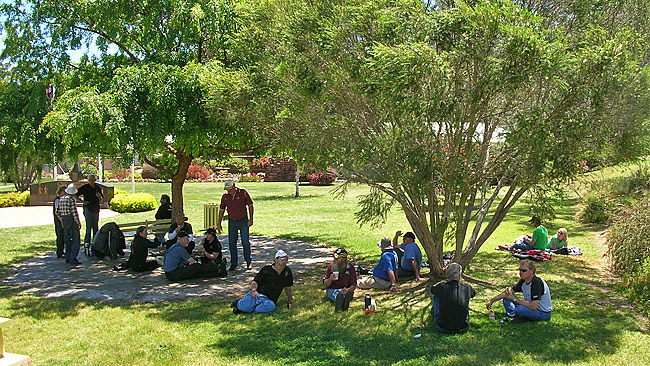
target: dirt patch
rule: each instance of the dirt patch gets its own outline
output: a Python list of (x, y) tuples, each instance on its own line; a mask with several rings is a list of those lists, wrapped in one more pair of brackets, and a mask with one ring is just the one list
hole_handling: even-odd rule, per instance
[[(166, 278), (161, 267), (151, 272), (139, 273), (130, 270), (118, 272), (112, 270), (113, 265), (123, 262), (127, 259), (104, 260), (78, 255), (83, 265), (71, 267), (51, 253), (35, 257), (12, 267), (3, 283), (24, 288), (23, 293), (51, 298), (68, 297), (93, 300), (125, 302), (154, 302), (205, 297), (216, 297), (220, 298), (243, 296), (248, 289), (250, 282), (262, 266), (272, 263), (275, 252), (279, 249), (285, 250), (289, 256), (289, 265), (294, 275), (294, 279), (328, 263), (331, 259), (331, 249), (300, 241), (263, 237), (251, 237), (251, 246), (253, 257), (251, 270), (240, 269), (228, 272), (228, 278), (193, 279), (171, 284)], [(219, 237), (226, 249), (228, 237)], [(127, 249), (126, 259), (129, 254)]]

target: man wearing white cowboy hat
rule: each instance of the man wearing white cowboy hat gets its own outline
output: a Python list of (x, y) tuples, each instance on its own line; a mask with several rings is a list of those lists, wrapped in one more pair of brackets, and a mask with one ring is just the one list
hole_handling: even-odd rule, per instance
[(74, 196), (78, 191), (73, 183), (70, 183), (65, 190), (65, 195), (60, 199), (56, 209), (56, 213), (62, 221), (64, 234), (65, 252), (65, 262), (71, 265), (78, 265), (82, 263), (77, 260), (77, 256), (80, 248), (80, 237), (79, 232), (81, 225), (76, 207), (76, 202)]
[(216, 231), (221, 233), (222, 229), (221, 223), (226, 209), (228, 210), (228, 231), (230, 258), (231, 264), (229, 270), (236, 270), (238, 263), (238, 255), (237, 248), (238, 232), (241, 233), (241, 238), (244, 258), (247, 264), (247, 269), (250, 269), (252, 259), (251, 254), (249, 235), (249, 227), (253, 225), (253, 217), (254, 211), (252, 199), (246, 190), (236, 187), (233, 179), (229, 179), (224, 182), (224, 188), (227, 192), (222, 195), (217, 226)]
[(358, 288), (363, 289), (368, 289), (372, 288), (379, 289), (388, 289), (391, 291), (397, 291), (397, 260), (397, 256), (393, 249), (391, 238), (383, 237), (377, 244), (381, 250), (382, 254), (377, 264), (373, 270), (373, 275), (362, 278), (358, 281)]
[(293, 278), (291, 270), (287, 265), (288, 259), (288, 255), (282, 250), (278, 250), (274, 257), (274, 263), (263, 267), (254, 278), (251, 283), (250, 290), (244, 298), (234, 301), (231, 305), (235, 314), (242, 313), (261, 313), (274, 311), (283, 288), (287, 296), (287, 306), (291, 309), (292, 299), (292, 292)]

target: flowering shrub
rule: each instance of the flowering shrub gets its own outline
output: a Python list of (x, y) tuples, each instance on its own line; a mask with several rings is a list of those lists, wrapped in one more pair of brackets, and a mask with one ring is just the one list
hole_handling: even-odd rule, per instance
[(332, 168), (330, 168), (325, 172), (321, 170), (314, 173), (308, 174), (308, 178), (311, 185), (329, 185), (333, 183), (336, 179), (336, 174)]
[[(119, 170), (107, 171), (104, 172), (104, 180), (127, 181), (131, 180), (131, 169), (117, 169)], [(142, 174), (135, 171), (135, 181), (142, 181)]]
[(0, 208), (6, 207), (25, 206), (29, 204), (30, 195), (30, 191), (25, 191), (21, 192), (14, 192), (4, 193), (0, 194)]
[(650, 197), (643, 197), (630, 206), (614, 211), (611, 216), (607, 243), (609, 257), (612, 269), (616, 273), (623, 274), (636, 263), (640, 263), (650, 257), (650, 248), (647, 243), (647, 238), (650, 237)]
[(619, 287), (622, 293), (626, 296), (640, 309), (647, 315), (650, 315), (650, 258), (646, 258), (645, 260), (637, 262), (636, 261), (635, 268), (625, 274)]
[(264, 173), (253, 174), (254, 173), (246, 173), (248, 174), (243, 174), (239, 177), (239, 181), (242, 182), (259, 182), (263, 181)]
[(266, 157), (261, 157), (263, 158), (256, 158), (251, 162), (249, 166), (249, 170), (252, 172), (265, 172), (268, 167), (270, 163), (270, 158)]
[(127, 212), (140, 212), (154, 210), (156, 207), (156, 200), (151, 194), (145, 193), (137, 193), (133, 194), (123, 193), (114, 195), (110, 202), (110, 206), (111, 210), (122, 213)]
[(192, 163), (189, 167), (186, 175), (186, 179), (191, 180), (206, 180), (210, 178), (211, 174), (209, 170), (196, 163)]

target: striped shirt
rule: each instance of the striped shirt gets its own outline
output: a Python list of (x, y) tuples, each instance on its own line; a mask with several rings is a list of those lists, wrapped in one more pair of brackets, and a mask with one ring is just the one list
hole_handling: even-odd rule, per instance
[(80, 222), (76, 206), (76, 201), (72, 195), (67, 194), (60, 199), (56, 209), (56, 213), (59, 217), (72, 215), (75, 221), (79, 226)]

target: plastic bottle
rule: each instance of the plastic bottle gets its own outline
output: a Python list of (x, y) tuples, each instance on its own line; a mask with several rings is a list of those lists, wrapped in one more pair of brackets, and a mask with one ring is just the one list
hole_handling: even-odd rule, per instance
[(496, 320), (495, 313), (491, 308), (489, 311), (489, 320)]
[(369, 309), (371, 304), (371, 298), (370, 294), (365, 294), (365, 309)]

